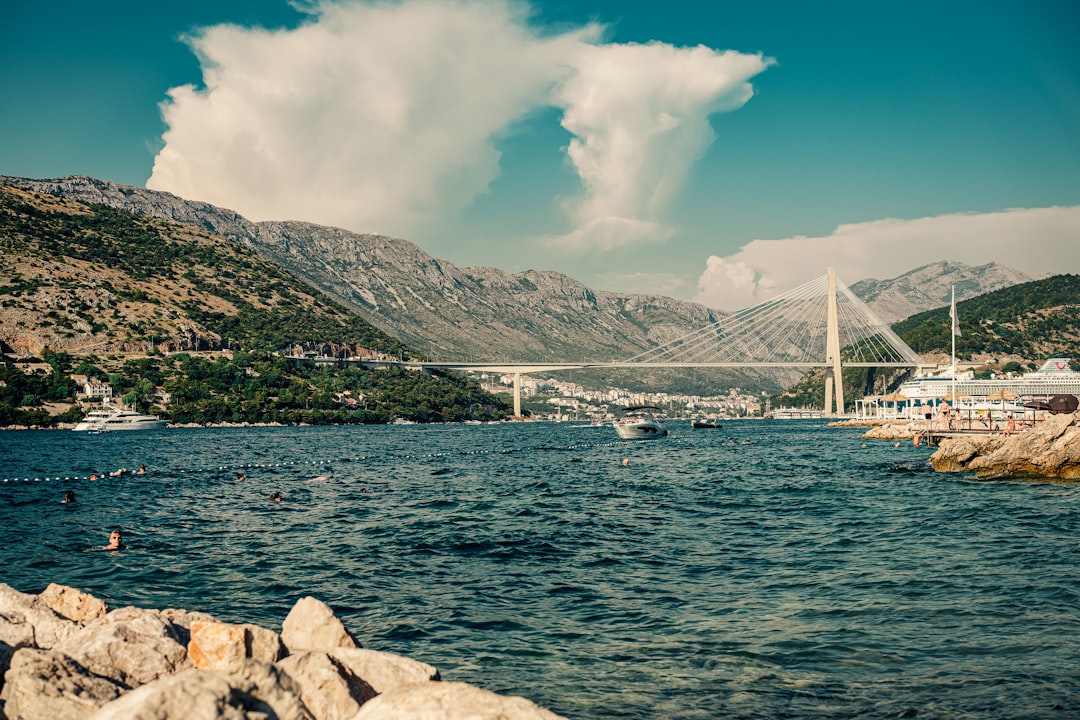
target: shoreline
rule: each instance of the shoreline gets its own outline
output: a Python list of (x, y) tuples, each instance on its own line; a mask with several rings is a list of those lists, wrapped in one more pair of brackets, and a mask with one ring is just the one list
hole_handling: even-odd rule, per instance
[(410, 657), (364, 648), (326, 603), (308, 595), (297, 601), (282, 622), (280, 632), (249, 623), (226, 623), (204, 612), (181, 609), (152, 610), (129, 606), (110, 610), (102, 600), (76, 589), (52, 583), (39, 594), (25, 593), (0, 582), (0, 614), (9, 621), (0, 625), (0, 716), (14, 720), (117, 720), (149, 716), (161, 720), (214, 720), (218, 718), (288, 718), (298, 720), (385, 720), (421, 716), (430, 720), (566, 720), (522, 697), (497, 694), (467, 683), (444, 681), (435, 667)]

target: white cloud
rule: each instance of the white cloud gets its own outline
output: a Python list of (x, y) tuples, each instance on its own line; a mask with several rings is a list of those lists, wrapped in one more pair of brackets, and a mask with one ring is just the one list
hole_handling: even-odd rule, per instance
[[(562, 85), (556, 102), (566, 110), (561, 125), (575, 136), (568, 148), (569, 158), (585, 186), (585, 196), (567, 203), (581, 230), (600, 220), (623, 218), (652, 223), (663, 220), (663, 214), (693, 164), (715, 138), (707, 116), (741, 107), (753, 95), (748, 80), (762, 71), (772, 62), (759, 55), (746, 55), (731, 51), (720, 53), (706, 47), (679, 48), (656, 42), (645, 45), (630, 44), (582, 47), (576, 61), (575, 72)], [(604, 250), (634, 242), (633, 236), (616, 243), (604, 236), (594, 238), (577, 230), (572, 235), (588, 249)]]
[(578, 250), (604, 250), (670, 236), (661, 215), (692, 164), (713, 139), (707, 115), (741, 106), (752, 95), (747, 80), (769, 64), (761, 56), (663, 45), (596, 45), (603, 28), (595, 25), (548, 35), (528, 25), (528, 6), (509, 0), (405, 0), (398, 2), (323, 0), (312, 5), (310, 21), (293, 30), (267, 30), (228, 26), (213, 26), (187, 39), (202, 63), (205, 88), (173, 87), (161, 109), (167, 128), (147, 186), (234, 209), (253, 219), (293, 219), (408, 237), (456, 220), (498, 174), (500, 159), (495, 140), (534, 109), (553, 105), (564, 109), (563, 126), (575, 136), (566, 153), (582, 179), (583, 197), (567, 201), (574, 230), (554, 246)]
[(406, 235), (466, 206), (497, 175), (499, 158), (492, 141), (512, 123), (547, 100), (551, 87), (570, 71), (560, 61), (599, 32), (595, 26), (550, 37), (539, 37), (527, 27), (522, 11), (513, 3), (460, 0), (412, 0), (400, 3), (325, 2), (316, 6), (312, 20), (294, 30), (270, 31), (229, 26), (214, 26), (188, 40), (203, 64), (205, 90), (187, 86), (172, 89), (162, 109), (168, 128), (148, 186), (232, 208), (254, 219), (300, 219), (365, 231)]
[(932, 262), (948, 260), (976, 266), (994, 261), (1030, 274), (1080, 272), (1080, 206), (1008, 210), (978, 214), (955, 214), (909, 220), (890, 219), (840, 226), (830, 235), (822, 237), (795, 237), (778, 240), (754, 240), (729, 257), (710, 256), (698, 281), (696, 301), (717, 309), (734, 310), (749, 307), (821, 276), (831, 265), (840, 279), (848, 285), (867, 278), (887, 279)]

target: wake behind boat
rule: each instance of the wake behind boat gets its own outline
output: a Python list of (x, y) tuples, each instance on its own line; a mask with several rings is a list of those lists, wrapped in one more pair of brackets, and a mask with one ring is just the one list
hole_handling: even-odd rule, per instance
[(160, 429), (166, 427), (169, 421), (162, 418), (150, 415), (145, 415), (132, 411), (107, 406), (90, 412), (72, 429), (76, 431), (83, 431), (93, 433), (119, 431)]
[(654, 406), (645, 405), (627, 407), (622, 418), (613, 421), (613, 426), (621, 439), (652, 439), (666, 436), (668, 432), (656, 417), (653, 412), (661, 409)]

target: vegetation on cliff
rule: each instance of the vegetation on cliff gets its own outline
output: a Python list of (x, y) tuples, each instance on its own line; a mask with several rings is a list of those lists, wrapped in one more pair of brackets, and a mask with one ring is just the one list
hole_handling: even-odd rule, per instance
[[(282, 355), (296, 348), (315, 348), (321, 353), (411, 357), (409, 349), (320, 291), (314, 289), (249, 250), (199, 228), (8, 188), (0, 188), (0, 352), (0, 425), (50, 425), (77, 420), (82, 413), (77, 407), (61, 415), (50, 414), (44, 404), (71, 402), (78, 390), (71, 374), (85, 375), (110, 383), (116, 397), (141, 410), (153, 410), (168, 401), (168, 416), (178, 423), (258, 422), (311, 423), (389, 422), (396, 418), (425, 422), (499, 419), (510, 414), (505, 402), (484, 391), (476, 382), (456, 374), (433, 376), (418, 372), (331, 366), (295, 367)], [(32, 356), (45, 359), (28, 373), (14, 361)]]

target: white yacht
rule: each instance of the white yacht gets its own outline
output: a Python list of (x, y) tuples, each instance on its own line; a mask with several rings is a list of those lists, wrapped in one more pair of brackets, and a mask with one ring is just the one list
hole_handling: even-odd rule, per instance
[(613, 426), (621, 439), (652, 439), (666, 436), (668, 432), (653, 413), (661, 408), (645, 405), (626, 407), (623, 417), (613, 421)]
[(101, 432), (160, 429), (168, 426), (168, 420), (150, 415), (145, 415), (132, 411), (106, 406), (100, 409), (91, 411), (74, 427), (74, 431)]

